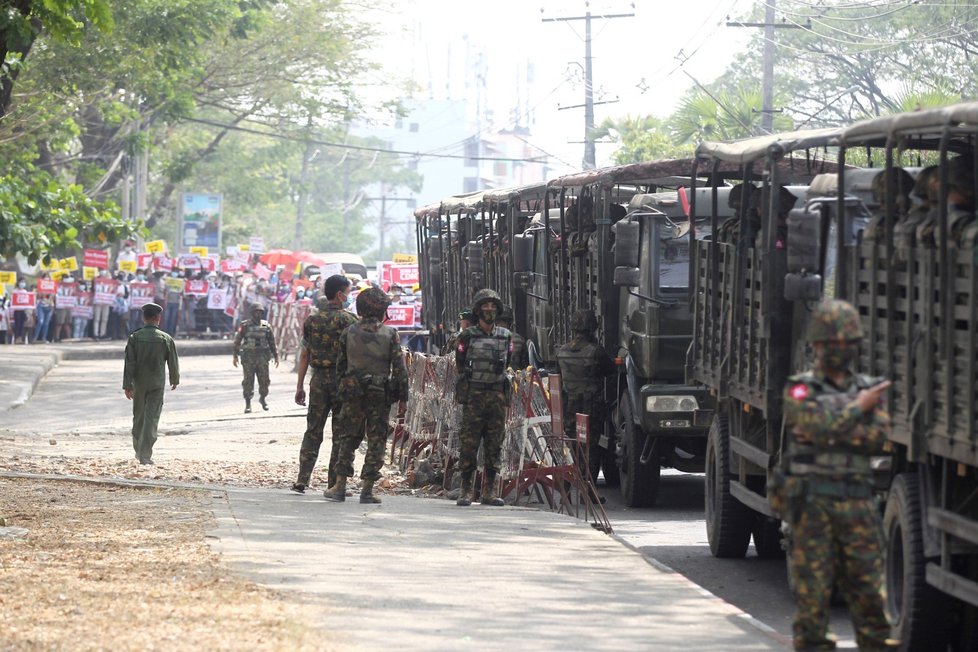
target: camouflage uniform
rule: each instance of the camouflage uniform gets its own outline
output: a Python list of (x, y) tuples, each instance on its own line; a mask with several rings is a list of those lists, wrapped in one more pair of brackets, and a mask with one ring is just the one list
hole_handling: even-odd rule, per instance
[(614, 363), (603, 347), (592, 339), (598, 325), (592, 311), (582, 310), (574, 314), (571, 327), (575, 335), (571, 341), (559, 347), (556, 353), (562, 388), (565, 437), (572, 439), (576, 438), (576, 413), (588, 414), (591, 433), (588, 455), (592, 480), (597, 478), (601, 457), (599, 442), (606, 414), (606, 406), (604, 396), (604, 378), (615, 370)]
[[(463, 408), (459, 436), (460, 442), (459, 465), (462, 477), (462, 493), (457, 504), (466, 505), (471, 502), (472, 479), (477, 467), (477, 454), (480, 442), (484, 445), (487, 492), (483, 496), (483, 504), (497, 504), (493, 489), (499, 468), (501, 448), (505, 435), (505, 422), (508, 405), (507, 397), (509, 380), (506, 371), (512, 351), (511, 331), (494, 325), (486, 332), (480, 323), (461, 332), (455, 350), (459, 379), (456, 395)], [(482, 290), (475, 295), (473, 312), (479, 317), (483, 303), (495, 303), (499, 312), (503, 306), (497, 294), (490, 290)]]
[[(455, 350), (461, 330), (451, 334), (441, 351), (441, 355), (447, 355)], [(466, 321), (470, 323), (476, 321), (470, 310), (466, 310), (459, 313), (458, 318), (459, 322)]]
[[(389, 419), (391, 403), (408, 399), (407, 372), (396, 329), (382, 324), (382, 319), (390, 302), (383, 290), (372, 288), (361, 293), (357, 299), (357, 310), (362, 320), (341, 333), (336, 365), (342, 406), (339, 416), (334, 425), (334, 436), (339, 438), (340, 450), (334, 471), (338, 480), (342, 479), (345, 493), (345, 479), (354, 474), (353, 462), (358, 448), (366, 435), (368, 449), (360, 475), (364, 483), (360, 502), (380, 502), (372, 497), (373, 482), (381, 477), (385, 445), (390, 432)], [(344, 497), (330, 490), (326, 496), (338, 500)]]
[(340, 403), (337, 393), (337, 381), (336, 364), (340, 349), (340, 335), (349, 326), (357, 322), (356, 316), (321, 297), (317, 303), (318, 313), (309, 316), (304, 323), (301, 346), (308, 351), (309, 365), (313, 370), (309, 388), (307, 425), (300, 448), (297, 485), (308, 486), (315, 467), (323, 440), (325, 423), (331, 413), (335, 416), (327, 480), (332, 484), (339, 453), (339, 440), (335, 433), (335, 420), (340, 411)]
[[(240, 357), (243, 371), (243, 396), (250, 411), (250, 401), (254, 394), (254, 383), (257, 375), (260, 401), (265, 407), (265, 398), (269, 391), (269, 360), (274, 358), (277, 363), (278, 357), (274, 337), (270, 324), (260, 317), (262, 310), (255, 308), (253, 312), (253, 318), (240, 325), (233, 344), (234, 358)], [(256, 321), (255, 316), (260, 316)]]
[[(890, 417), (879, 407), (864, 413), (855, 399), (858, 393), (876, 383), (848, 371), (848, 363), (855, 357), (862, 334), (857, 311), (846, 302), (826, 300), (813, 313), (809, 338), (827, 345), (814, 370), (790, 377), (784, 394), (784, 415), (788, 436), (785, 516), (791, 530), (792, 545), (789, 571), (795, 582), (797, 609), (793, 626), (795, 649), (832, 649), (836, 646), (828, 633), (829, 605), (833, 585), (839, 585), (848, 604), (860, 650), (888, 650), (890, 627), (884, 615), (882, 589), (882, 531), (874, 499), (870, 456), (883, 453)], [(829, 379), (843, 369), (846, 381), (839, 387)]]
[(520, 335), (511, 329), (513, 314), (509, 307), (505, 307), (497, 321), (498, 324), (510, 331), (512, 339), (512, 353), (510, 357), (510, 367), (515, 370), (525, 370), (529, 365), (528, 349), (525, 338)]

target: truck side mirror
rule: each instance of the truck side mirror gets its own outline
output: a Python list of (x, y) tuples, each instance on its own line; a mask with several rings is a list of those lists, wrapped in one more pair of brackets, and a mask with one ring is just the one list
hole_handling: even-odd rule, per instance
[(789, 273), (785, 275), (784, 296), (787, 301), (817, 301), (821, 299), (822, 293), (822, 280), (821, 276), (817, 274), (797, 273)]
[(617, 266), (614, 271), (613, 284), (620, 287), (638, 287), (640, 284), (641, 275), (639, 267)]
[(526, 272), (532, 270), (534, 240), (532, 235), (527, 235), (521, 234), (515, 236), (513, 240), (513, 268), (515, 272)]
[(823, 224), (823, 213), (817, 208), (813, 210), (805, 209), (792, 209), (787, 218), (787, 241), (786, 245), (787, 263), (787, 271), (792, 272), (821, 272), (821, 243)]
[[(621, 220), (615, 226), (614, 262), (616, 267), (635, 268), (639, 266), (640, 234), (640, 223), (636, 221), (627, 221)], [(617, 278), (618, 271), (616, 268), (615, 277)]]

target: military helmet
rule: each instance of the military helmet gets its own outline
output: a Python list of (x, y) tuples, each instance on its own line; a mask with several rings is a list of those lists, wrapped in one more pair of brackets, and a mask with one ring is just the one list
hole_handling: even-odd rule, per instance
[(508, 323), (512, 323), (514, 315), (513, 310), (507, 305), (504, 304), (497, 317), (497, 321)]
[(360, 292), (356, 300), (357, 313), (362, 317), (372, 317), (383, 320), (386, 316), (386, 311), (391, 302), (387, 294), (379, 288), (371, 287)]
[(571, 321), (571, 330), (574, 332), (581, 332), (592, 333), (598, 328), (597, 320), (594, 314), (591, 310), (578, 310), (573, 315)]
[(263, 315), (266, 313), (265, 308), (260, 304), (256, 303), (251, 305), (250, 312), (253, 315), (257, 313)]
[(477, 321), (472, 311), (467, 309), (459, 313), (458, 318), (459, 321), (465, 320), (471, 323)]
[(810, 318), (808, 330), (808, 340), (812, 342), (845, 340), (850, 341), (855, 341), (863, 338), (863, 333), (857, 309), (851, 304), (843, 300), (825, 299), (816, 306)]
[(500, 296), (494, 290), (488, 289), (483, 289), (478, 291), (473, 298), (473, 302), (472, 313), (478, 316), (481, 305), (490, 301), (494, 302), (497, 308), (497, 312), (502, 312), (504, 306)]
[(949, 185), (970, 196), (973, 196), (974, 176), (974, 169), (971, 155), (960, 155), (948, 161), (948, 181)]

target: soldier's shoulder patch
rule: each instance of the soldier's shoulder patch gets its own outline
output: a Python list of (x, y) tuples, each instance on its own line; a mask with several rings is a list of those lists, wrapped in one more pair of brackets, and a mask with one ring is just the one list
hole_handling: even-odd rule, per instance
[(802, 401), (808, 398), (810, 391), (810, 387), (805, 383), (799, 382), (790, 385), (788, 393), (791, 398), (798, 401)]

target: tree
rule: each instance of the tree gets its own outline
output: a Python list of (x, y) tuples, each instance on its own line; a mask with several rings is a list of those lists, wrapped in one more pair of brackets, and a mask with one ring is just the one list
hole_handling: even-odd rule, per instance
[(675, 144), (662, 119), (650, 116), (628, 116), (618, 119), (606, 118), (595, 132), (595, 138), (607, 137), (621, 144), (612, 157), (615, 163), (620, 165), (689, 156), (692, 152), (692, 146)]

